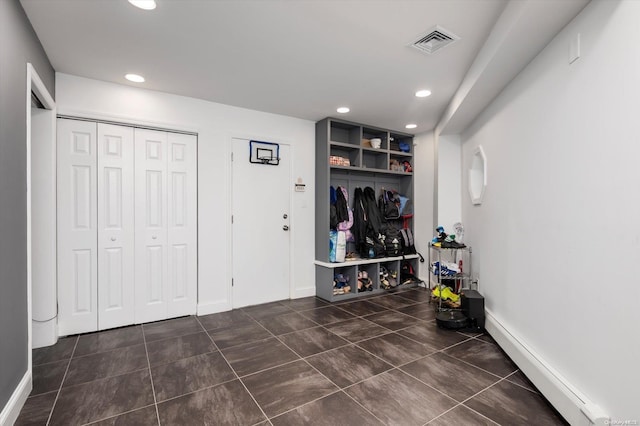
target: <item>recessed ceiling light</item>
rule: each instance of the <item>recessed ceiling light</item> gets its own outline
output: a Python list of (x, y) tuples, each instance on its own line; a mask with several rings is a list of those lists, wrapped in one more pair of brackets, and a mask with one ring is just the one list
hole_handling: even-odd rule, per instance
[(415, 124), (408, 124), (404, 127), (408, 129), (413, 129), (417, 127), (417, 125)]
[(339, 107), (337, 110), (338, 113), (344, 113), (342, 114), (350, 112), (350, 109), (347, 107)]
[(139, 75), (135, 74), (126, 74), (125, 77), (128, 80), (132, 82), (139, 83), (141, 83), (145, 81), (145, 78)]
[(152, 10), (156, 8), (156, 4), (155, 0), (128, 0), (131, 4), (139, 8), (146, 10)]
[(416, 98), (417, 97), (427, 97), (431, 95), (431, 91), (429, 90), (420, 90), (415, 93)]

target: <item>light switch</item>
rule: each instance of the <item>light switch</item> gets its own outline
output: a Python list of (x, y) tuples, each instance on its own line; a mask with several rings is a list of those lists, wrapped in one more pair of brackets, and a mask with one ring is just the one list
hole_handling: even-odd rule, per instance
[(580, 33), (577, 33), (575, 37), (571, 40), (569, 50), (569, 64), (571, 64), (580, 58)]

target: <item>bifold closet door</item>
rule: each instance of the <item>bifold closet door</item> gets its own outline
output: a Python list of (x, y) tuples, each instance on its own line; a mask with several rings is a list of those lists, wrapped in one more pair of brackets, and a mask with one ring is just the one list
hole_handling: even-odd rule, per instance
[(197, 295), (197, 156), (197, 137), (192, 135), (169, 133), (168, 138), (168, 234), (168, 316), (173, 317), (192, 314), (196, 313)]
[(136, 323), (154, 321), (182, 315), (195, 314), (197, 298), (197, 193), (196, 136), (135, 129), (135, 194), (136, 275)]
[(99, 123), (97, 142), (97, 162), (98, 234), (98, 329), (105, 329), (134, 324), (134, 263), (134, 132), (133, 128)]
[(139, 129), (135, 129), (135, 256), (136, 260), (135, 271), (135, 297), (136, 301), (135, 322), (140, 323), (154, 321), (167, 318), (167, 302), (168, 298), (167, 275), (168, 269), (167, 256), (167, 133), (163, 132)]
[(58, 257), (58, 299), (59, 309), (58, 322), (60, 336), (98, 330), (97, 302), (97, 186), (96, 123), (63, 119), (57, 121), (57, 213), (58, 237), (57, 245)]

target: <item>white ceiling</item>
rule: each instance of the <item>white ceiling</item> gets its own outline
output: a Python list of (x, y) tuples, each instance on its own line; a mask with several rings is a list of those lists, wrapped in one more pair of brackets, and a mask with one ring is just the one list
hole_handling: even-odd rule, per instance
[[(327, 116), (337, 116), (336, 107), (345, 105), (352, 109), (345, 119), (403, 131), (406, 123), (417, 123), (416, 133), (432, 129), (437, 125), (494, 27), (509, 4), (506, 0), (252, 0), (157, 0), (158, 6), (153, 12), (137, 9), (124, 0), (20, 0), (56, 71), (115, 83), (135, 85), (124, 80), (124, 74), (133, 72), (146, 76), (147, 82), (136, 86), (247, 108), (317, 121)], [(586, 4), (586, 0), (527, 0), (544, 5), (544, 13), (535, 16), (538, 21), (516, 35), (525, 41), (534, 34), (540, 41), (533, 49), (535, 54)], [(437, 24), (458, 35), (461, 39), (430, 56), (407, 46), (414, 38)], [(492, 88), (504, 86), (514, 75), (498, 75), (489, 83)], [(415, 90), (429, 88), (434, 94), (420, 100), (414, 96)], [(516, 67), (515, 74), (530, 60), (530, 56)]]

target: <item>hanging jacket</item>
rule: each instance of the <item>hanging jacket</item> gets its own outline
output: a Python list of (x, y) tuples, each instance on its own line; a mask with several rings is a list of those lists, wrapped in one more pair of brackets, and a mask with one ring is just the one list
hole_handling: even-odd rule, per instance
[(356, 251), (365, 257), (366, 249), (366, 233), (368, 224), (366, 211), (364, 203), (364, 196), (361, 188), (357, 187), (354, 192), (353, 207), (353, 216), (354, 222), (351, 229), (353, 233), (356, 246)]
[(343, 222), (349, 220), (349, 216), (348, 207), (345, 195), (345, 191), (342, 190), (341, 187), (338, 187), (335, 192), (336, 192), (336, 211), (338, 222)]
[(368, 222), (372, 229), (375, 234), (381, 233), (381, 231), (383, 220), (380, 214), (377, 202), (376, 195), (375, 191), (370, 187), (366, 187), (364, 190), (364, 203), (368, 219)]

